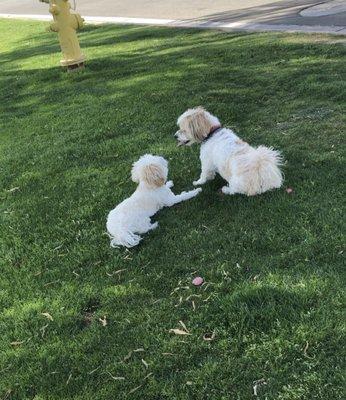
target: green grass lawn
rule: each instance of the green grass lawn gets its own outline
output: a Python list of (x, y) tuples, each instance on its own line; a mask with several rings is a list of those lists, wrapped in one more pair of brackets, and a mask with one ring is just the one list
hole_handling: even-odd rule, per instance
[[(55, 34), (45, 32), (46, 23), (1, 20), (0, 25), (0, 222), (1, 279), (0, 290), (0, 399), (34, 400), (112, 400), (119, 399), (158, 400), (253, 400), (253, 382), (264, 379), (258, 386), (258, 400), (342, 399), (345, 351), (343, 243), (344, 151), (342, 143), (346, 120), (345, 39), (316, 35), (222, 33), (210, 31), (108, 26), (90, 27), (80, 32), (80, 41), (88, 60), (83, 73), (65, 74), (59, 66), (60, 53)], [(252, 198), (220, 195), (221, 177), (207, 184), (198, 198), (158, 213), (159, 228), (146, 236), (137, 249), (111, 249), (104, 229), (108, 211), (133, 192), (135, 185), (129, 179), (131, 163), (144, 153), (160, 154), (170, 160), (170, 177), (175, 183), (174, 192), (190, 189), (200, 170), (198, 147), (178, 149), (172, 136), (177, 116), (190, 106), (203, 105), (252, 144), (266, 144), (282, 150), (286, 159), (284, 188)], [(193, 287), (190, 280), (200, 274), (207, 283), (200, 288)], [(170, 329), (183, 329), (181, 320), (191, 335), (175, 335)], [(205, 341), (202, 336), (215, 332), (215, 340)], [(294, 188), (292, 195), (285, 192), (286, 187)]]

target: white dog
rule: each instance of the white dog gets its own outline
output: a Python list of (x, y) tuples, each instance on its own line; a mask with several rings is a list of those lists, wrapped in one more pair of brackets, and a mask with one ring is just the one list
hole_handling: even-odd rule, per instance
[(139, 183), (136, 191), (127, 199), (114, 208), (109, 214), (107, 220), (107, 229), (111, 239), (111, 246), (115, 247), (119, 245), (130, 247), (136, 246), (140, 242), (141, 238), (138, 234), (143, 234), (158, 227), (158, 222), (151, 223), (150, 217), (162, 208), (166, 206), (171, 206), (178, 203), (195, 197), (201, 190), (200, 188), (187, 192), (176, 195), (169, 189), (174, 186), (172, 181), (166, 182), (168, 173), (168, 163), (163, 157), (146, 154), (133, 164), (131, 173), (132, 181)]
[(224, 194), (232, 194), (239, 193), (251, 196), (256, 195), (281, 186), (283, 179), (279, 166), (283, 163), (280, 152), (264, 146), (255, 148), (238, 138), (232, 130), (226, 128), (222, 128), (218, 118), (212, 115), (200, 106), (196, 108), (189, 109), (179, 117), (177, 123), (180, 129), (175, 134), (179, 145), (190, 145), (194, 143), (201, 143), (200, 159), (201, 163), (201, 171), (200, 178), (192, 184), (201, 185), (214, 178), (216, 172), (220, 174), (229, 184), (221, 189)]

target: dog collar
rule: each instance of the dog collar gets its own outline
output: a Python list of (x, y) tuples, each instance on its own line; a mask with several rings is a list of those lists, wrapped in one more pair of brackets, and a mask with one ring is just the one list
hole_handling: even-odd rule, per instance
[(202, 142), (203, 143), (205, 142), (213, 136), (214, 134), (223, 129), (223, 127), (221, 126), (215, 126), (217, 127), (212, 127), (208, 135), (206, 136)]

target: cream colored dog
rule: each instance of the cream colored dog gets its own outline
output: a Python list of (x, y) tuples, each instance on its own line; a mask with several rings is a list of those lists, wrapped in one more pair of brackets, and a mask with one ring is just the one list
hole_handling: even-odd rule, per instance
[(281, 186), (283, 179), (280, 167), (282, 160), (280, 152), (264, 146), (255, 148), (243, 141), (231, 130), (227, 128), (222, 128), (218, 118), (212, 115), (200, 106), (196, 108), (189, 109), (179, 117), (177, 123), (180, 129), (175, 134), (179, 145), (191, 145), (196, 142), (201, 144), (200, 156), (201, 164), (201, 171), (200, 178), (192, 184), (201, 185), (214, 178), (216, 171), (229, 183), (221, 189), (224, 194), (240, 193), (250, 196), (256, 195)]
[(152, 223), (150, 217), (162, 208), (166, 206), (170, 206), (189, 199), (196, 196), (201, 190), (200, 188), (187, 192), (176, 195), (169, 189), (174, 186), (172, 181), (166, 182), (168, 174), (168, 163), (163, 157), (146, 154), (133, 164), (131, 175), (134, 182), (138, 183), (136, 191), (127, 199), (114, 208), (109, 214), (107, 220), (107, 229), (111, 239), (111, 247), (122, 246), (131, 247), (136, 246), (140, 242), (141, 238), (138, 234), (143, 234), (158, 227), (158, 222)]

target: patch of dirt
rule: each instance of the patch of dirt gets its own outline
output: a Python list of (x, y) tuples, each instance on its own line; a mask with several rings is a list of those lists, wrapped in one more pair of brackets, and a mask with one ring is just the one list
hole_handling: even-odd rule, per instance
[(101, 305), (99, 300), (95, 298), (91, 298), (93, 299), (90, 299), (82, 310), (82, 327), (88, 327), (92, 322), (93, 321), (95, 312), (99, 309), (100, 305)]

